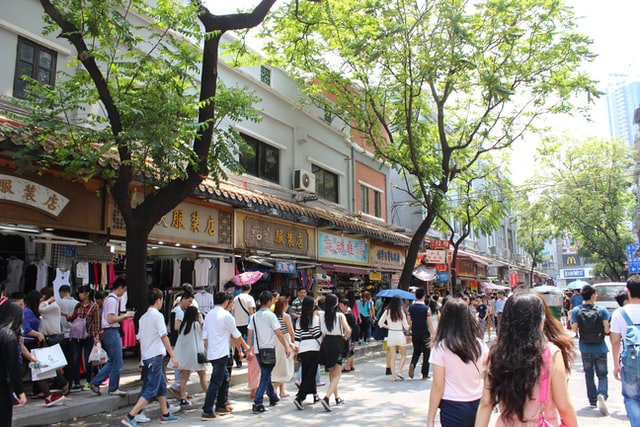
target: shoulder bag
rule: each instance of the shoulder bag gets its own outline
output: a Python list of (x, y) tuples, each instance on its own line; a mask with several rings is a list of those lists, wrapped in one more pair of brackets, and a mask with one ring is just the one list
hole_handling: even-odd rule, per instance
[(255, 314), (252, 320), (253, 320), (254, 327), (255, 333), (255, 337), (258, 350), (258, 359), (261, 365), (266, 366), (264, 367), (274, 366), (276, 362), (276, 353), (275, 348), (260, 348), (257, 329), (257, 323), (255, 320)]

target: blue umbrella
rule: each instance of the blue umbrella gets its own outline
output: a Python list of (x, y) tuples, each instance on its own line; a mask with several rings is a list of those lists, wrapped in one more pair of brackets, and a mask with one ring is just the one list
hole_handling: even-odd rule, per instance
[(583, 286), (588, 285), (590, 285), (591, 284), (587, 282), (582, 280), (576, 280), (567, 284), (566, 289), (575, 290), (573, 289), (581, 290)]
[(402, 299), (411, 300), (416, 300), (415, 294), (401, 289), (385, 289), (377, 293), (377, 297), (381, 297), (390, 298), (397, 296)]

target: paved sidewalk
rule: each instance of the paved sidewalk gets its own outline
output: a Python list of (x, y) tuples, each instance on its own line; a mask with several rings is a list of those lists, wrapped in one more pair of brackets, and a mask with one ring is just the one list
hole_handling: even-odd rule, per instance
[[(90, 391), (74, 392), (67, 395), (63, 403), (50, 407), (44, 407), (44, 399), (32, 399), (28, 396), (28, 402), (25, 406), (14, 407), (13, 420), (13, 427), (19, 427), (49, 425), (72, 420), (76, 418), (85, 417), (99, 413), (114, 411), (120, 408), (133, 406), (137, 399), (141, 384), (140, 375), (137, 368), (138, 356), (129, 356), (124, 358), (124, 366), (120, 382), (120, 388), (127, 392), (127, 396), (109, 396), (106, 391), (106, 387), (102, 387), (102, 395), (98, 396)], [(363, 360), (381, 355), (381, 343), (373, 343), (366, 346), (357, 346), (356, 355), (357, 360)], [(247, 383), (247, 366), (245, 361), (242, 368), (233, 368), (230, 385), (233, 386)], [(196, 374), (192, 373), (188, 389), (190, 393), (202, 393)], [(173, 380), (173, 375), (169, 371), (169, 379)], [(25, 383), (28, 393), (31, 386)], [(208, 369), (207, 378), (211, 375)], [(149, 406), (157, 406), (157, 402)]]

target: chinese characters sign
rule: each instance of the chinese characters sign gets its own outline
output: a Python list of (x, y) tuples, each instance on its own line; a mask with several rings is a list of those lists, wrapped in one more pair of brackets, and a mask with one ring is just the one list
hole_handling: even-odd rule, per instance
[(44, 186), (28, 180), (8, 175), (0, 174), (0, 200), (5, 200), (27, 205), (36, 209), (42, 210), (51, 215), (58, 217), (69, 202), (69, 199), (59, 193)]
[(253, 218), (246, 218), (244, 224), (244, 240), (246, 247), (267, 250), (272, 250), (281, 251), (285, 253), (300, 254), (307, 254), (309, 241), (308, 233), (306, 229), (261, 220)]
[(448, 251), (442, 250), (429, 250), (425, 251), (425, 262), (429, 264), (443, 264), (447, 262), (446, 259), (446, 252)]
[(449, 249), (450, 242), (447, 240), (433, 240), (429, 241), (429, 249), (435, 250), (436, 249)]
[(276, 261), (275, 266), (275, 271), (278, 273), (282, 273), (295, 274), (296, 272), (296, 262), (284, 261)]
[(363, 264), (367, 264), (369, 260), (369, 255), (368, 242), (363, 239), (357, 239), (318, 231), (318, 259), (322, 258), (330, 260)]
[(400, 269), (404, 266), (405, 258), (405, 250), (392, 247), (372, 244), (370, 250), (371, 266), (381, 268), (391, 268)]
[(231, 228), (231, 214), (223, 211), (198, 205), (182, 203), (160, 219), (153, 229), (151, 235), (164, 238), (168, 237), (181, 239), (202, 241), (208, 243), (213, 243), (230, 244)]

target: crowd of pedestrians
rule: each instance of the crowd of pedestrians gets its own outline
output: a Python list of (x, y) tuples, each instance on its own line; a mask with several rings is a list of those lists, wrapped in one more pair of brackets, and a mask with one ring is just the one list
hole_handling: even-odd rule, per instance
[[(153, 288), (149, 293), (149, 309), (140, 317), (137, 337), (143, 383), (136, 403), (121, 420), (121, 424), (132, 427), (151, 420), (142, 411), (149, 401), (159, 400), (162, 424), (180, 419), (176, 412), (193, 406), (186, 388), (192, 372), (196, 372), (205, 397), (200, 418), (205, 422), (232, 413), (229, 391), (231, 369), (248, 365), (253, 414), (262, 414), (289, 397), (297, 410), (305, 410), (305, 405), (318, 403), (328, 412), (345, 403), (339, 386), (342, 373), (356, 370), (353, 358), (355, 346), (366, 346), (372, 340), (384, 340), (387, 351), (387, 373), (392, 381), (404, 381), (408, 346), (412, 347), (407, 376), (431, 379), (431, 393), (424, 415), (428, 426), (435, 425), (437, 416), (442, 427), (487, 426), (493, 412), (499, 412), (496, 426), (525, 426), (530, 425), (577, 426), (577, 416), (567, 389), (567, 378), (577, 353), (574, 341), (577, 337), (585, 379), (586, 401), (606, 417), (609, 396), (606, 336), (610, 336), (614, 360), (614, 379), (621, 380), (624, 403), (632, 426), (640, 426), (640, 391), (637, 386), (638, 367), (632, 367), (628, 354), (634, 346), (629, 331), (637, 326), (637, 351), (640, 347), (640, 276), (629, 277), (626, 293), (618, 298), (623, 307), (612, 314), (598, 305), (595, 287), (587, 285), (567, 299), (566, 324), (555, 318), (542, 296), (521, 285), (509, 295), (503, 290), (489, 295), (463, 294), (456, 297), (448, 295), (441, 301), (421, 288), (414, 290), (415, 302), (398, 297), (373, 299), (369, 293), (343, 295), (325, 294), (315, 299), (300, 288), (293, 300), (265, 290), (254, 296), (250, 285), (244, 285), (237, 295), (222, 291), (214, 294), (214, 307), (205, 315), (199, 311), (191, 286), (184, 286), (181, 295), (175, 300), (168, 323), (163, 314), (164, 292)], [(31, 396), (44, 398), (45, 406), (58, 405), (68, 392), (90, 390), (99, 396), (104, 385), (109, 395), (125, 396), (118, 383), (123, 364), (121, 322), (134, 316), (134, 312), (121, 312), (121, 299), (128, 289), (125, 278), (117, 278), (107, 296), (86, 286), (78, 287), (77, 300), (72, 297), (68, 286), (62, 286), (57, 302), (51, 288), (6, 297), (0, 293), (0, 348), (3, 354), (0, 370), (0, 412), (10, 417), (1, 417), (0, 426), (11, 425), (12, 406), (27, 402), (23, 378), (38, 361), (29, 350), (59, 344), (69, 362), (63, 370), (56, 370), (53, 378), (33, 380)], [(106, 363), (96, 366), (88, 357), (98, 345), (108, 356)], [(323, 367), (330, 377), (324, 396), (319, 395), (319, 373)], [(292, 396), (286, 389), (299, 365), (296, 395)], [(165, 370), (174, 370), (175, 384), (168, 384)]]

